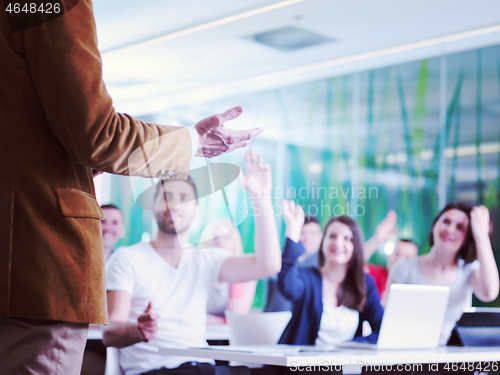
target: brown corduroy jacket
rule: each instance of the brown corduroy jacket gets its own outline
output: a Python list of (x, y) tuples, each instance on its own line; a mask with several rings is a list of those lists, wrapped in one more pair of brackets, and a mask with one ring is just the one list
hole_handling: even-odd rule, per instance
[[(102, 80), (101, 58), (98, 50), (91, 0), (63, 1), (64, 15), (35, 27), (13, 33), (7, 12), (0, 10), (0, 297), (0, 317), (18, 317), (94, 323), (107, 323), (100, 223), (102, 213), (95, 199), (91, 168), (121, 175), (155, 176), (163, 170), (189, 171), (192, 144), (186, 128), (167, 127), (144, 123), (124, 114), (116, 113)], [(179, 173), (177, 178), (185, 178), (186, 173)]]

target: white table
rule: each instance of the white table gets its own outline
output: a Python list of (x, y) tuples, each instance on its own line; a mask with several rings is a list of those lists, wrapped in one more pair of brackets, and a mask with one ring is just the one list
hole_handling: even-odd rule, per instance
[[(229, 327), (226, 325), (208, 325), (206, 331), (206, 340), (229, 340)], [(102, 340), (102, 331), (101, 326), (97, 327), (93, 325), (93, 326), (89, 327), (88, 334), (88, 340)]]
[[(379, 350), (357, 349), (333, 349), (325, 352), (313, 347), (303, 347), (279, 345), (273, 346), (213, 346), (205, 348), (161, 348), (160, 352), (167, 355), (191, 356), (218, 360), (233, 361), (271, 365), (284, 366), (298, 369), (307, 366), (328, 366), (333, 370), (342, 371), (346, 373), (360, 373), (363, 365), (370, 370), (384, 373), (383, 369), (375, 366), (383, 366), (387, 370), (387, 366), (392, 366), (392, 372), (396, 369), (407, 371), (424, 371), (435, 372), (436, 363), (448, 363), (452, 365), (456, 363), (471, 363), (486, 362), (490, 363), (490, 372), (493, 364), (500, 367), (500, 347), (441, 347), (430, 350)], [(404, 364), (415, 364), (413, 368), (405, 368)], [(397, 368), (397, 364), (404, 367)]]

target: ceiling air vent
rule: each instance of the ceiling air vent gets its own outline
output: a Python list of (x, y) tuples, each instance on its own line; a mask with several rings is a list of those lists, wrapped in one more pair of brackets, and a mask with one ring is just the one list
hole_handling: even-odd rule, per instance
[(285, 27), (257, 34), (247, 37), (247, 39), (253, 40), (264, 45), (284, 51), (293, 51), (329, 42), (333, 42), (335, 40), (305, 30), (293, 27)]

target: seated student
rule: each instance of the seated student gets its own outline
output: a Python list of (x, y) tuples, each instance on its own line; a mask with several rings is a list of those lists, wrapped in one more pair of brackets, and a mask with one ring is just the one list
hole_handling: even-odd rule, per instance
[(104, 260), (106, 262), (111, 254), (115, 249), (117, 244), (125, 235), (125, 226), (122, 211), (115, 204), (107, 204), (101, 206), (104, 218), (101, 221), (101, 229), (104, 253)]
[(499, 276), (489, 237), (489, 213), (487, 208), (483, 206), (471, 207), (463, 203), (449, 203), (437, 216), (434, 220), (428, 238), (431, 248), (429, 253), (418, 257), (400, 261), (389, 271), (388, 286), (393, 283), (414, 284), (447, 285), (451, 288), (443, 326), (441, 344), (446, 342), (456, 322), (460, 317), (464, 307), (470, 306), (472, 291), (481, 301), (492, 301), (497, 297), (499, 289)]
[(394, 265), (398, 261), (404, 259), (408, 259), (416, 257), (418, 254), (418, 246), (413, 240), (405, 238), (400, 238), (396, 243), (393, 251), (387, 258), (387, 269), (390, 270)]
[(286, 243), (282, 258), (283, 267), (278, 278), (278, 285), (281, 292), (293, 302), (292, 317), (279, 342), (283, 344), (302, 345), (321, 345), (334, 344), (362, 337), (362, 322), (369, 321), (373, 333), (366, 340), (372, 342), (377, 340), (382, 318), (383, 312), (375, 285), (370, 276), (363, 274), (363, 236), (358, 224), (347, 216), (332, 217), (326, 226), (319, 252), (319, 268), (298, 268), (298, 259), (305, 251), (299, 240), (300, 231), (304, 218), (303, 210), (292, 201), (283, 200), (283, 217), (286, 224)]
[[(305, 250), (304, 254), (298, 258), (299, 267), (319, 267), (318, 254), (318, 250), (320, 246), (323, 235), (321, 227), (317, 219), (314, 216), (306, 215), (302, 226), (300, 236), (300, 240)], [(292, 310), (292, 302), (282, 295), (278, 289), (277, 275), (276, 275), (269, 278), (267, 282), (267, 296), (266, 305), (264, 311), (267, 312), (290, 311)]]
[[(311, 216), (306, 216), (301, 231), (300, 240), (306, 252), (298, 259), (299, 263), (299, 267), (319, 267), (318, 255), (318, 251), (323, 235), (320, 224), (317, 219)], [(397, 232), (395, 212), (391, 210), (383, 221), (379, 223), (375, 231), (375, 235), (365, 242), (363, 249), (365, 256), (369, 254), (368, 258), (375, 252), (380, 245), (388, 240)], [(265, 309), (266, 312), (282, 311), (292, 311), (292, 302), (285, 297), (279, 292), (277, 284), (277, 277), (274, 276), (268, 279), (268, 284), (267, 299)], [(380, 296), (385, 289), (387, 277), (387, 270), (380, 266), (370, 265), (366, 265), (365, 270), (374, 280)]]
[(393, 265), (399, 260), (413, 258), (418, 255), (418, 247), (416, 243), (409, 239), (398, 239), (395, 245), (393, 252), (387, 256), (387, 267), (371, 264), (366, 264), (367, 273), (374, 279), (383, 304), (386, 299), (386, 289), (388, 274)]
[(113, 254), (106, 268), (106, 279), (110, 327), (102, 334), (105, 345), (120, 348), (120, 364), (126, 375), (147, 374), (214, 374), (215, 368), (211, 360), (187, 357), (167, 356), (158, 353), (157, 348), (167, 346), (198, 347), (207, 345), (205, 338), (207, 295), (214, 282), (243, 282), (267, 277), (279, 271), (281, 266), (280, 244), (271, 201), (272, 179), (269, 165), (264, 165), (260, 156), (256, 157), (252, 150), (245, 155), (245, 170), (244, 187), (252, 199), (255, 221), (255, 254), (233, 255), (221, 248), (186, 247), (189, 234), (189, 228), (198, 213), (196, 189), (192, 180), (163, 180), (158, 184), (155, 197), (154, 214), (158, 224), (158, 236), (149, 244), (142, 243), (123, 248)]
[[(252, 280), (242, 283), (229, 283), (216, 282), (210, 290), (207, 300), (207, 324), (222, 324), (226, 323), (224, 314), (225, 310), (239, 314), (247, 314), (250, 312), (255, 295), (257, 281)], [(219, 247), (224, 249), (235, 255), (243, 255), (243, 247), (241, 237), (239, 231), (231, 221), (227, 219), (218, 219), (210, 222), (204, 228), (200, 237), (201, 239), (209, 238), (203, 244), (209, 247)]]

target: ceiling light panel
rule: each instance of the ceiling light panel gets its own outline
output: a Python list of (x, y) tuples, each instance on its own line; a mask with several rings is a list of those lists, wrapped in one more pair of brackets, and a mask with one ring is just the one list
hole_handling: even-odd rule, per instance
[(321, 44), (333, 42), (335, 40), (300, 28), (288, 26), (252, 35), (246, 38), (265, 45), (279, 50), (288, 52), (310, 47)]

